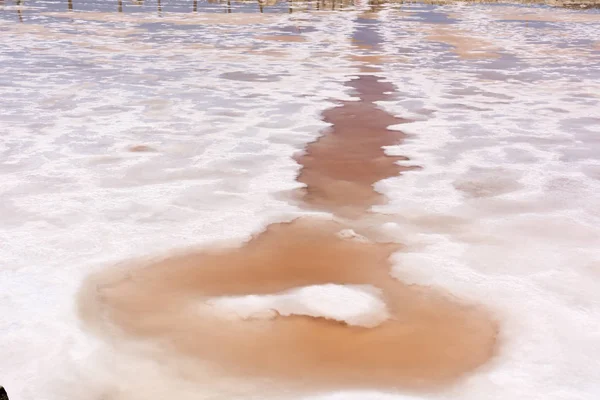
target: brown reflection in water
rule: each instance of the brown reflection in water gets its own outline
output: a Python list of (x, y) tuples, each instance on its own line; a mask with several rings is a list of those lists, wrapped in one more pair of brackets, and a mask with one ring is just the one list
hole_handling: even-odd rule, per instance
[(382, 146), (394, 145), (399, 143), (405, 135), (401, 132), (389, 130), (388, 126), (401, 123), (406, 121), (386, 113), (372, 102), (387, 99), (385, 92), (394, 92), (394, 86), (372, 75), (363, 75), (351, 81), (348, 85), (356, 90), (360, 101), (343, 101), (341, 106), (325, 111), (324, 120), (333, 125), (318, 140), (308, 145), (305, 153), (296, 159), (303, 167), (297, 180), (307, 185), (303, 199), (309, 205), (347, 216), (361, 214), (374, 204), (380, 204), (383, 200), (382, 195), (374, 190), (373, 184), (383, 179), (397, 175), (410, 167), (397, 166), (396, 162), (407, 158), (386, 156)]
[(68, 0), (68, 9), (69, 11), (73, 11), (73, 2), (72, 0)]
[(198, 8), (198, 0), (194, 0), (193, 3), (193, 12), (197, 12)]
[[(307, 219), (271, 226), (242, 247), (235, 249), (206, 251), (177, 256), (131, 269), (121, 267), (91, 278), (81, 292), (81, 317), (94, 326), (109, 320), (129, 335), (139, 339), (156, 339), (171, 352), (216, 363), (230, 373), (251, 377), (268, 377), (281, 380), (300, 389), (314, 390), (339, 387), (388, 389), (401, 386), (415, 388), (442, 384), (457, 378), (487, 361), (494, 352), (496, 325), (481, 310), (463, 305), (429, 289), (401, 284), (389, 275), (389, 256), (401, 246), (394, 244), (368, 243), (338, 237), (335, 233), (344, 227), (333, 222)], [(338, 322), (308, 317), (279, 317), (269, 320), (245, 320), (224, 318), (209, 307), (201, 307), (202, 302), (212, 296), (274, 293), (296, 287), (326, 283), (351, 284), (371, 284), (381, 289), (392, 318), (374, 329), (347, 326)]]
[(403, 3), (405, 2), (401, 0), (399, 1), (379, 0), (369, 0), (368, 3), (370, 7), (370, 11), (374, 13), (379, 11), (382, 10), (384, 5), (388, 3)]
[(118, 0), (118, 12), (122, 13), (123, 11), (123, 5), (122, 0)]
[[(330, 109), (323, 113), (323, 120), (333, 125), (320, 138), (307, 146), (304, 153), (295, 159), (302, 167), (298, 180), (307, 186), (303, 191), (303, 201), (312, 207), (327, 210), (345, 217), (353, 217), (360, 216), (372, 206), (384, 202), (383, 196), (374, 189), (373, 185), (383, 179), (396, 176), (403, 171), (416, 168), (397, 165), (397, 161), (406, 161), (407, 157), (387, 156), (383, 147), (399, 144), (405, 136), (402, 132), (387, 128), (407, 121), (389, 114), (375, 104), (376, 101), (389, 100), (396, 88), (375, 75), (363, 74), (346, 84), (353, 89), (359, 101), (341, 101), (341, 106)], [(351, 57), (359, 63), (361, 72), (379, 72), (378, 64), (383, 60), (375, 51), (381, 38), (368, 27), (363, 26), (358, 28), (353, 37), (353, 44), (360, 53)], [(359, 17), (365, 21), (372, 18), (377, 14), (365, 13)]]
[(150, 146), (146, 145), (131, 145), (133, 146), (129, 146), (128, 149), (131, 152), (137, 152), (141, 153), (146, 152), (154, 152), (157, 150), (156, 149)]
[(427, 26), (427, 39), (433, 41), (445, 43), (453, 47), (453, 52), (462, 58), (468, 59), (487, 58), (499, 58), (500, 54), (496, 51), (497, 47), (485, 40), (475, 37), (472, 33), (459, 30), (455, 28), (439, 27), (435, 27)]

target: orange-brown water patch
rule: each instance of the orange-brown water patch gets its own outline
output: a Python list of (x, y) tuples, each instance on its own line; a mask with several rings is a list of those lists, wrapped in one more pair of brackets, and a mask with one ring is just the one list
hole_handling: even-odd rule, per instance
[[(190, 359), (209, 363), (227, 375), (274, 380), (284, 383), (288, 389), (311, 391), (342, 388), (413, 389), (430, 388), (453, 382), (487, 362), (495, 354), (497, 329), (496, 323), (485, 310), (464, 304), (434, 289), (403, 284), (390, 276), (390, 254), (401, 249), (400, 244), (371, 242), (339, 237), (338, 233), (347, 226), (331, 221), (300, 219), (289, 223), (274, 224), (240, 247), (198, 250), (158, 260), (111, 268), (88, 279), (80, 293), (79, 310), (82, 319), (103, 334), (122, 334), (135, 341), (149, 341), (183, 364)], [(298, 180), (304, 184), (303, 201), (308, 207), (328, 210), (340, 216), (361, 217), (373, 205), (383, 202), (384, 197), (374, 189), (373, 184), (408, 169), (397, 164), (407, 158), (386, 156), (383, 147), (398, 144), (405, 135), (388, 127), (405, 121), (376, 106), (375, 102), (389, 99), (396, 88), (374, 75), (367, 75), (365, 71), (378, 71), (377, 65), (386, 60), (376, 54), (377, 36), (363, 34), (359, 50), (364, 52), (355, 59), (362, 74), (348, 83), (358, 100), (340, 102), (339, 106), (324, 112), (323, 119), (332, 125), (296, 159), (302, 167)], [(217, 296), (226, 296), (270, 294), (304, 286), (330, 283), (341, 284), (369, 284), (381, 290), (391, 318), (374, 328), (354, 327), (322, 318), (277, 315), (272, 319), (244, 319), (222, 315), (206, 302)]]
[[(309, 390), (329, 388), (422, 388), (447, 383), (480, 366), (494, 354), (497, 327), (484, 311), (462, 304), (428, 288), (404, 285), (390, 276), (388, 256), (400, 247), (396, 244), (368, 243), (339, 237), (335, 233), (343, 227), (331, 221), (297, 220), (291, 223), (273, 225), (240, 248), (194, 252), (177, 256), (129, 269), (117, 268), (90, 278), (81, 292), (80, 313), (84, 320), (101, 329), (111, 322), (132, 338), (156, 340), (167, 351), (212, 362), (234, 375), (275, 378)], [(392, 318), (375, 328), (358, 328), (323, 319), (299, 316), (260, 320), (243, 320), (226, 318), (201, 305), (212, 296), (272, 293), (292, 288), (323, 283), (354, 284), (371, 284), (381, 289)]]
[(287, 57), (290, 55), (285, 51), (281, 50), (269, 49), (251, 49), (246, 52), (246, 54), (249, 54), (261, 56), (277, 59), (282, 59)]
[(541, 55), (545, 57), (542, 61), (536, 60), (539, 63), (556, 63), (558, 59), (564, 59), (568, 57), (571, 58), (567, 61), (562, 61), (566, 63), (570, 62), (574, 63), (578, 63), (593, 55), (594, 48), (585, 47), (563, 48), (552, 47), (550, 48), (533, 48), (530, 54)]
[(427, 39), (433, 41), (445, 43), (453, 47), (453, 50), (459, 57), (467, 59), (476, 58), (499, 58), (500, 54), (496, 52), (496, 48), (491, 42), (478, 38), (467, 32), (458, 30), (454, 28), (440, 27), (435, 27), (427, 32)]
[(376, 54), (355, 54), (348, 57), (353, 61), (363, 64), (369, 64), (382, 65), (392, 58), (392, 57), (386, 55)]
[(360, 101), (345, 101), (338, 107), (325, 111), (323, 115), (324, 121), (333, 124), (318, 140), (308, 145), (305, 152), (296, 159), (303, 166), (297, 181), (306, 184), (303, 201), (313, 207), (332, 211), (345, 216), (361, 214), (373, 205), (383, 202), (383, 196), (374, 190), (373, 185), (380, 180), (396, 175), (410, 167), (397, 166), (397, 161), (406, 161), (404, 157), (386, 156), (383, 146), (398, 144), (405, 136), (402, 132), (388, 129), (390, 125), (399, 124), (406, 121), (395, 117), (376, 106), (373, 102), (389, 98), (386, 93), (395, 91), (393, 86), (372, 75), (362, 75), (349, 83), (356, 91)]
[(576, 11), (555, 9), (537, 9), (533, 12), (527, 12), (522, 8), (513, 8), (505, 10), (500, 9), (491, 11), (490, 14), (500, 19), (520, 21), (559, 22), (590, 23), (600, 23), (600, 14), (583, 11)]
[(136, 152), (140, 153), (147, 152), (154, 152), (157, 150), (156, 149), (150, 146), (146, 145), (131, 145), (133, 146), (129, 146), (128, 149), (131, 152)]
[(261, 40), (267, 41), (288, 42), (305, 42), (306, 40), (303, 36), (297, 35), (267, 35), (263, 36), (257, 36), (256, 39)]

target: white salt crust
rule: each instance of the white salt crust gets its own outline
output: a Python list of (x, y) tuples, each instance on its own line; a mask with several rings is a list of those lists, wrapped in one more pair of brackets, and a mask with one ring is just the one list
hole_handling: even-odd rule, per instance
[[(23, 9), (26, 23), (17, 25), (16, 7), (8, 3), (0, 14), (0, 30), (4, 39), (0, 51), (0, 247), (0, 380), (12, 398), (27, 400), (176, 398), (181, 399), (266, 398), (259, 384), (227, 378), (207, 368), (199, 381), (185, 378), (165, 364), (141, 359), (117, 342), (106, 344), (80, 328), (74, 310), (74, 297), (82, 279), (95, 270), (121, 260), (219, 240), (242, 241), (272, 223), (308, 214), (280, 195), (301, 186), (295, 181), (299, 166), (290, 158), (325, 127), (319, 116), (336, 99), (353, 99), (343, 83), (358, 72), (349, 60), (357, 12), (266, 16), (261, 22), (239, 25), (208, 23), (205, 15), (89, 13), (85, 19), (76, 16), (45, 15), (42, 11), (63, 12), (54, 1)], [(597, 12), (515, 7), (406, 5), (381, 11), (376, 28), (383, 37), (382, 52), (390, 57), (381, 74), (397, 86), (398, 99), (379, 103), (386, 110), (415, 121), (396, 127), (412, 135), (402, 145), (387, 148), (388, 153), (406, 155), (422, 168), (378, 183), (375, 187), (387, 195), (390, 202), (373, 210), (390, 216), (380, 229), (409, 247), (394, 256), (393, 275), (406, 282), (440, 287), (464, 299), (488, 306), (498, 317), (501, 329), (499, 354), (493, 361), (451, 388), (433, 394), (387, 394), (374, 391), (324, 394), (310, 399), (403, 400), (407, 399), (484, 400), (503, 399), (586, 400), (600, 398), (600, 289), (600, 225), (599, 64)], [(317, 315), (364, 326), (364, 316), (383, 315), (384, 305), (375, 293), (333, 285), (299, 289), (267, 300), (284, 314)], [(500, 59), (461, 59), (448, 44), (426, 38), (443, 15), (455, 20), (449, 27), (494, 44)], [(306, 29), (304, 42), (265, 41), (257, 38), (294, 26)], [(555, 18), (563, 22), (521, 22), (510, 16), (526, 12), (542, 19)], [(357, 305), (344, 315), (336, 302), (345, 295)], [(239, 312), (250, 305), (239, 298), (226, 306)], [(130, 146), (148, 145), (150, 152), (130, 152)]]

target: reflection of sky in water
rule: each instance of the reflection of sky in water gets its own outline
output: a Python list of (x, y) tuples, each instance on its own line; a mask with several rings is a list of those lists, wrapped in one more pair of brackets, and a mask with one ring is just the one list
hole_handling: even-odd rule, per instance
[(355, 43), (361, 46), (366, 46), (371, 47), (377, 45), (380, 40), (379, 33), (371, 28), (370, 25), (374, 25), (378, 22), (376, 19), (360, 18), (356, 18), (357, 27), (353, 35), (353, 39)]

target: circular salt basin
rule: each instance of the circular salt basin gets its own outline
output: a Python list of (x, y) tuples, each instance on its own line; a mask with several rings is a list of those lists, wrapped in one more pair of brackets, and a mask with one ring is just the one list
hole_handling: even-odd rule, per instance
[(325, 284), (302, 287), (270, 295), (223, 296), (211, 299), (206, 302), (216, 312), (226, 318), (257, 319), (270, 319), (279, 316), (289, 316), (294, 315), (328, 319), (343, 322), (349, 325), (371, 328), (380, 324), (390, 317), (385, 303), (382, 299), (380, 290), (370, 285), (351, 285)]

